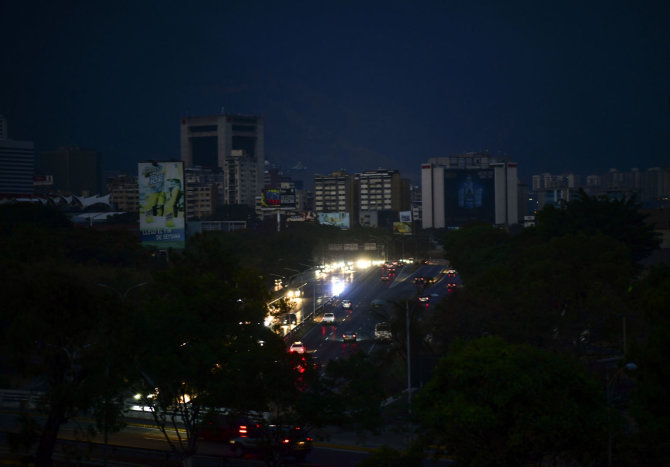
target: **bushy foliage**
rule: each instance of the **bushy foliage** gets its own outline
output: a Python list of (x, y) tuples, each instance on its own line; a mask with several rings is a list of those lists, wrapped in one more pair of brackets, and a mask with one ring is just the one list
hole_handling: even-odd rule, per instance
[(423, 442), (438, 447), (436, 455), (447, 453), (455, 458), (458, 465), (538, 465), (544, 461), (574, 462), (585, 465), (597, 458), (596, 452), (604, 446), (602, 424), (605, 418), (604, 398), (599, 387), (575, 361), (525, 345), (512, 345), (499, 338), (488, 337), (454, 345), (437, 367), (434, 378), (423, 388), (415, 400), (416, 413), (422, 428), (419, 435)]

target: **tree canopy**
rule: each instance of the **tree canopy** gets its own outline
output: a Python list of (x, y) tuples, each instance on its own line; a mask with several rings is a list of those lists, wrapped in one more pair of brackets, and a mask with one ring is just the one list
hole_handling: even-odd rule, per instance
[(604, 454), (603, 422), (605, 418), (605, 401), (600, 387), (575, 361), (525, 345), (512, 345), (499, 338), (488, 337), (454, 345), (447, 356), (442, 359), (435, 370), (435, 376), (421, 391), (415, 399), (414, 407), (422, 429), (418, 436), (424, 444), (438, 447), (436, 455), (448, 453), (460, 465), (487, 465), (516, 466), (560, 461), (565, 463), (574, 462), (585, 465)]

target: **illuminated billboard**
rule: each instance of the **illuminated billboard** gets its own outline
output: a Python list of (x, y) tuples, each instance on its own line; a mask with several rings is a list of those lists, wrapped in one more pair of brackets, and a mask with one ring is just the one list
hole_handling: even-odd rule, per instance
[(393, 225), (393, 232), (394, 234), (405, 235), (411, 235), (412, 233), (412, 226), (411, 222), (394, 222)]
[(271, 188), (261, 190), (261, 203), (262, 207), (292, 209), (296, 209), (296, 195), (294, 187), (284, 187), (283, 185), (281, 189)]
[(350, 217), (348, 212), (339, 212), (337, 213), (319, 213), (319, 224), (331, 225), (336, 226), (342, 229), (350, 229)]
[(280, 206), (280, 190), (276, 189), (264, 189), (261, 193), (261, 203), (263, 207), (276, 207)]
[(495, 214), (494, 174), (492, 169), (471, 170), (456, 169), (444, 171), (445, 217), (446, 223), (461, 224), (472, 221), (494, 222)]
[(184, 192), (183, 162), (151, 162), (138, 164), (138, 181), (140, 212), (140, 224), (141, 240), (143, 245), (154, 246), (161, 249), (185, 247), (185, 215)]
[(400, 211), (399, 214), (399, 221), (402, 222), (406, 222), (411, 223), (412, 221), (412, 212), (410, 211)]

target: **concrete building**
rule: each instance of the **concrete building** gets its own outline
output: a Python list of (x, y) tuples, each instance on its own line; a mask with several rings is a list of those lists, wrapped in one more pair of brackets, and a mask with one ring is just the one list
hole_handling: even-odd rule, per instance
[(10, 140), (7, 127), (7, 122), (6, 118), (0, 115), (0, 193), (11, 195), (29, 195), (34, 193), (33, 179), (35, 171), (35, 157), (34, 144), (30, 142)]
[(404, 210), (409, 210), (410, 206), (409, 193), (409, 181), (401, 178), (400, 173), (396, 170), (391, 170), (380, 169), (372, 171), (366, 171), (355, 175), (355, 185), (357, 193), (360, 211), (368, 211), (391, 210), (399, 211)]
[(493, 158), (486, 154), (469, 153), (450, 157), (431, 158), (421, 166), (422, 200), (422, 228), (440, 228), (460, 226), (470, 222), (479, 221), (508, 227), (519, 224), (518, 179), (517, 164)]
[(110, 197), (110, 202), (115, 210), (127, 212), (139, 213), (139, 197), (137, 176), (133, 176), (129, 174), (120, 174), (106, 180), (106, 190)]
[(104, 194), (104, 189), (102, 178), (102, 169), (100, 156), (97, 150), (74, 147), (63, 147), (56, 150), (41, 152), (40, 167), (43, 173), (53, 176), (53, 189), (59, 191), (76, 195)]
[(200, 219), (205, 219), (213, 215), (222, 197), (218, 195), (223, 192), (223, 177), (221, 173), (198, 167), (185, 169), (185, 215), (187, 220)]
[(314, 210), (318, 213), (348, 213), (351, 219), (358, 219), (358, 211), (356, 207), (356, 199), (354, 187), (354, 177), (344, 171), (336, 171), (329, 175), (314, 175)]
[(667, 206), (670, 199), (670, 168), (653, 167), (646, 170), (642, 170), (635, 168), (624, 172), (614, 169), (598, 174), (591, 174), (585, 177), (585, 183), (581, 183), (578, 176), (554, 175), (548, 173), (533, 175), (533, 191), (537, 200), (537, 209), (541, 209), (546, 204), (556, 204), (573, 200), (580, 188), (584, 190), (589, 196), (606, 196), (612, 198), (618, 198), (636, 196), (637, 201), (644, 207), (650, 208)]
[(580, 185), (580, 179), (578, 175), (570, 173), (570, 174), (553, 175), (549, 173), (543, 173), (532, 176), (532, 191), (551, 190), (565, 188), (574, 188)]
[(220, 115), (182, 118), (180, 131), (181, 141), (181, 159), (187, 168), (200, 167), (221, 170), (224, 175), (224, 204), (244, 204), (252, 207), (263, 186), (264, 170), (264, 126), (262, 116)]

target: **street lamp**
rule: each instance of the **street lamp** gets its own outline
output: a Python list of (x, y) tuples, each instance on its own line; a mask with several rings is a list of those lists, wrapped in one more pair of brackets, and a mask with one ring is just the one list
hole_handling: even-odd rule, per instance
[[(103, 419), (104, 442), (103, 455), (103, 465), (107, 467), (108, 455), (108, 425), (107, 420), (108, 398), (105, 396), (104, 404)], [(118, 295), (120, 303), (123, 304), (128, 295), (131, 290), (147, 285), (149, 282), (141, 282), (130, 287), (122, 292), (109, 284), (101, 283), (97, 283), (98, 286), (112, 290)], [(109, 364), (107, 361), (106, 366), (106, 378), (109, 378)]]
[(406, 333), (407, 355), (407, 385), (408, 395), (408, 411), (411, 416), (411, 372), (410, 349), (410, 329), (409, 308), (408, 303), (410, 302), (406, 300)]
[(607, 408), (608, 430), (608, 442), (607, 463), (608, 467), (612, 467), (612, 450), (613, 440), (611, 422), (612, 403), (614, 398), (615, 388), (620, 375), (625, 371), (635, 371), (639, 367), (633, 362), (629, 362), (619, 368), (609, 380), (606, 387)]

